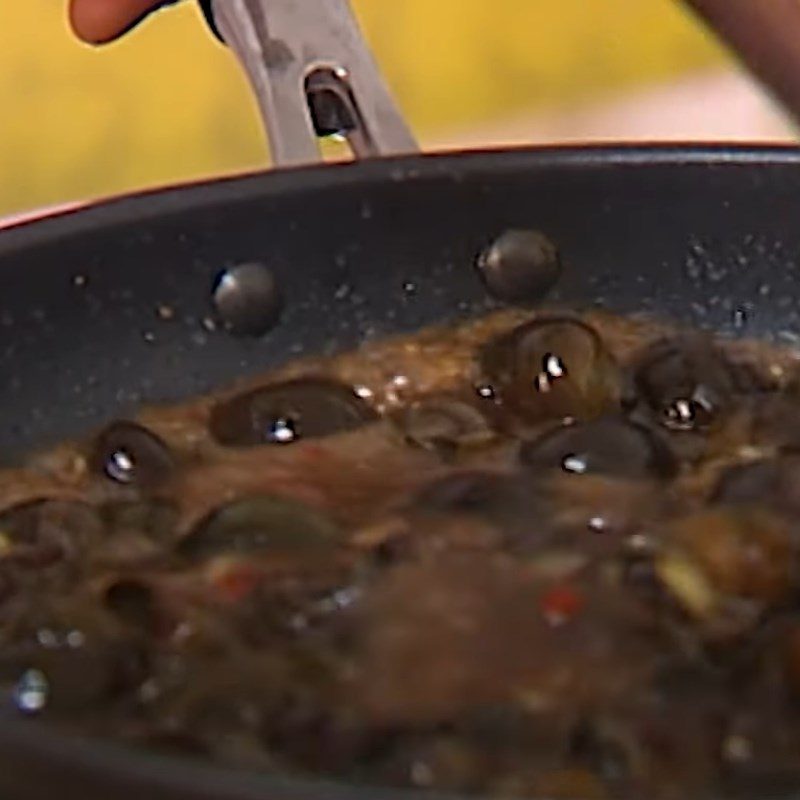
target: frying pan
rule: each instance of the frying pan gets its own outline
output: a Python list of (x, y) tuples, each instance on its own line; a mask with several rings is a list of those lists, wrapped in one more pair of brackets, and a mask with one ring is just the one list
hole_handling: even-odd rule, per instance
[[(0, 451), (6, 460), (132, 411), (143, 402), (177, 400), (302, 354), (333, 352), (372, 338), (480, 314), (496, 306), (473, 267), (476, 254), (506, 228), (525, 227), (543, 230), (559, 244), (567, 268), (549, 300), (558, 304), (652, 314), (734, 336), (753, 335), (795, 341), (800, 334), (800, 151), (793, 148), (602, 148), (537, 149), (429, 156), (411, 155), (273, 172), (132, 196), (0, 232), (0, 270), (4, 278), (0, 302), (0, 406), (4, 411)], [(7, 800), (49, 800), (54, 794), (91, 800), (355, 800), (362, 798), (423, 798), (425, 794), (364, 789), (301, 779), (231, 772), (211, 766), (132, 752), (104, 743), (67, 738), (39, 723), (19, 719), (7, 705), (0, 705), (0, 796)], [(283, 300), (281, 323), (262, 338), (240, 338), (210, 327), (211, 289), (218, 271), (245, 261), (261, 261), (272, 269)]]

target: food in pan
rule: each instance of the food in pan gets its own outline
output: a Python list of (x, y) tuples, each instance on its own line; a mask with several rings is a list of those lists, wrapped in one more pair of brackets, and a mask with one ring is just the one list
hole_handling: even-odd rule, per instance
[(112, 421), (95, 435), (34, 456), (0, 475), (0, 668), (7, 699), (25, 717), (139, 747), (261, 770), (331, 776), (350, 782), (517, 796), (666, 799), (733, 792), (766, 794), (800, 787), (800, 388), (796, 353), (759, 343), (725, 341), (631, 317), (511, 310), (457, 326), (365, 345), (355, 353), (297, 362), (218, 394), (178, 406), (145, 409), (134, 419)]

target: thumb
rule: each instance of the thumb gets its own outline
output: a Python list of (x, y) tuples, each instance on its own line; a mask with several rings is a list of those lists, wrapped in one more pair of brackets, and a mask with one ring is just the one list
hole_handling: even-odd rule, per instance
[(120, 36), (144, 18), (149, 13), (157, 8), (170, 4), (177, 0), (70, 0), (69, 13), (71, 26), (78, 37), (87, 43), (98, 44), (109, 42)]

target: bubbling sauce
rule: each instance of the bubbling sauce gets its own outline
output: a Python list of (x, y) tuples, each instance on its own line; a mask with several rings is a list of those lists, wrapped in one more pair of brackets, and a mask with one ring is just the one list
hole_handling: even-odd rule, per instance
[(133, 419), (113, 421), (89, 440), (65, 443), (0, 476), (0, 681), (19, 712), (75, 732), (248, 769), (332, 776), (344, 782), (428, 788), (497, 796), (678, 799), (698, 795), (800, 790), (800, 393), (796, 353), (753, 342), (728, 342), (630, 317), (506, 311), (462, 325), (379, 342), (336, 357), (298, 361), (226, 391), (178, 406), (145, 409)]

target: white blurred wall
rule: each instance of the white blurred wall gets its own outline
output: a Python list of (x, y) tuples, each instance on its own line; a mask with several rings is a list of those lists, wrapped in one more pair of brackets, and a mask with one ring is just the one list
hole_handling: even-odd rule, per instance
[(498, 119), (491, 124), (440, 131), (427, 138), (426, 144), (431, 148), (520, 145), (533, 143), (626, 140), (679, 141), (689, 140), (792, 142), (797, 137), (789, 122), (759, 87), (748, 76), (734, 69), (705, 72), (620, 94), (610, 94), (585, 103)]

